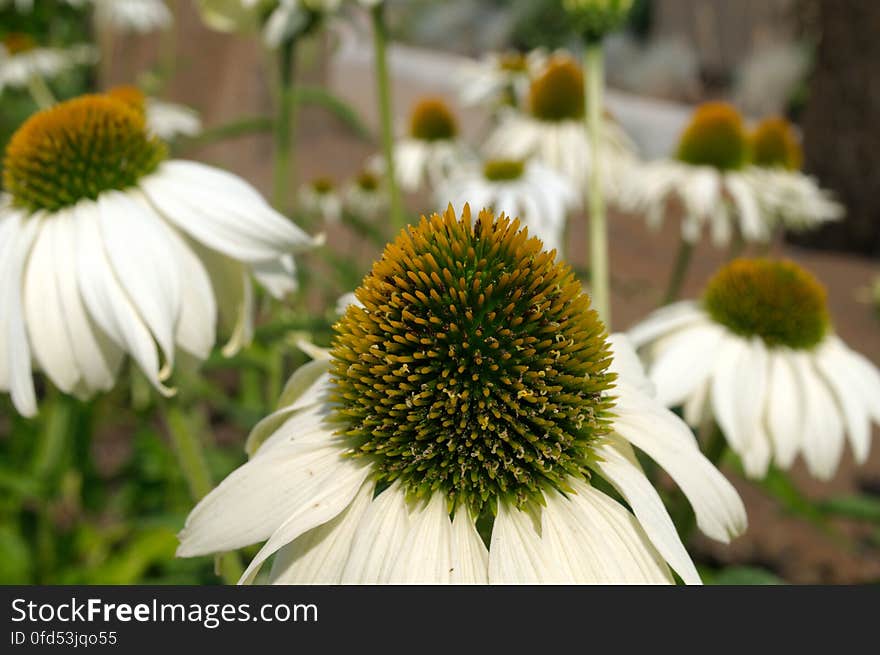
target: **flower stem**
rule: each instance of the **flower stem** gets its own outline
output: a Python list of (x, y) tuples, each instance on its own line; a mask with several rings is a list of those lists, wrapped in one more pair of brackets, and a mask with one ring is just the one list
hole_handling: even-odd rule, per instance
[(167, 0), (168, 7), (173, 17), (172, 24), (161, 34), (159, 47), (160, 53), (159, 73), (161, 86), (165, 87), (175, 75), (177, 60), (177, 33), (180, 15), (179, 8), (179, 0)]
[(43, 77), (37, 74), (32, 74), (28, 79), (28, 90), (32, 98), (40, 109), (46, 109), (56, 104), (57, 100)]
[[(210, 473), (200, 439), (192, 429), (189, 421), (177, 403), (172, 400), (164, 404), (165, 419), (177, 459), (189, 487), (192, 498), (197, 502), (210, 492), (213, 486)], [(235, 584), (241, 576), (243, 570), (237, 553), (231, 552), (217, 556), (216, 568), (223, 579), (230, 584)]]
[(587, 43), (584, 56), (585, 93), (587, 129), (593, 156), (588, 188), (589, 226), (591, 285), (593, 305), (609, 331), (611, 328), (611, 318), (608, 239), (606, 209), (603, 195), (601, 138), (604, 78), (602, 44), (598, 43)]
[(693, 244), (684, 239), (681, 239), (675, 261), (666, 292), (662, 301), (662, 305), (670, 304), (678, 298), (681, 289), (691, 262), (694, 247)]
[(392, 224), (396, 231), (405, 227), (406, 220), (404, 214), (401, 195), (397, 181), (394, 157), (394, 140), (392, 116), (392, 103), (387, 61), (387, 27), (385, 23), (384, 9), (384, 1), (372, 8), (371, 13), (373, 25), (375, 61), (375, 73), (381, 123), (383, 154), (385, 165), (385, 174), (387, 187), (389, 193)]
[(297, 41), (295, 37), (284, 41), (279, 47), (278, 60), (279, 70), (278, 109), (275, 121), (275, 147), (273, 173), (273, 201), (278, 211), (286, 212), (290, 198), (290, 189), (295, 194), (296, 186), (295, 173), (292, 169), (291, 156), (295, 138), (296, 104), (294, 83), (295, 77), (295, 58)]

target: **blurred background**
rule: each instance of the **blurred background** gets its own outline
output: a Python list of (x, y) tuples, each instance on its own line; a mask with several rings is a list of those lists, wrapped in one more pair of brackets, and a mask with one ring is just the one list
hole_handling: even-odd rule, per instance
[[(847, 343), (880, 365), (880, 322), (866, 291), (880, 268), (880, 38), (880, 2), (863, 0), (638, 0), (628, 28), (607, 40), (608, 106), (648, 159), (668, 155), (697, 102), (727, 99), (752, 118), (783, 113), (800, 128), (805, 150), (805, 170), (838, 195), (849, 211), (845, 221), (774, 243), (773, 251), (801, 262), (827, 285), (834, 326)], [(0, 404), (0, 583), (216, 583), (211, 560), (174, 560), (175, 535), (192, 503), (165, 442), (164, 426), (154, 420), (147, 405), (120, 412), (132, 404), (123, 388), (86, 410), (102, 414), (98, 434), (77, 432), (61, 461), (49, 462), (22, 435), (37, 429), (16, 416), (6, 397)], [(203, 135), (175, 142), (175, 156), (201, 160), (234, 171), (269, 195), (273, 146), (264, 121), (274, 111), (272, 58), (257, 37), (213, 32), (204, 26), (193, 1), (168, 2), (176, 17), (172, 33), (126, 34), (105, 43), (102, 63), (65, 74), (52, 85), (59, 98), (133, 82), (149, 88), (168, 38), (175, 42), (174, 74), (160, 95), (198, 110), (205, 128)], [(880, 451), (876, 439), (868, 463), (857, 468), (849, 451), (831, 483), (817, 483), (798, 464), (790, 478), (747, 483), (732, 461), (724, 467), (747, 503), (750, 531), (727, 548), (697, 537), (690, 546), (709, 582), (880, 583)], [(307, 227), (326, 230), (331, 257), (307, 256), (301, 260), (304, 292), (289, 305), (291, 318), (284, 326), (263, 325), (264, 342), (229, 362), (214, 358), (205, 364), (206, 382), (193, 418), (217, 441), (210, 462), (217, 480), (243, 461), (242, 441), (250, 428), (274, 406), (273, 387), (306, 358), (289, 345), (297, 330), (321, 344), (328, 344), (333, 310), (328, 301), (355, 287), (392, 232), (387, 224), (364, 230), (340, 223)], [(457, 106), (457, 74), (465, 60), (493, 50), (578, 47), (563, 11), (555, 0), (390, 0), (393, 45), (390, 52), (396, 119), (401, 129), (414, 102), (423, 95), (443, 95), (458, 110), (464, 134), (477, 135), (487, 120), (480, 110)], [(325, 176), (341, 184), (355, 176), (378, 148), (378, 119), (374, 92), (370, 25), (366, 15), (351, 11), (303, 47), (298, 72), (300, 88), (329, 90), (304, 96), (298, 116), (295, 164), (300, 183)], [(617, 330), (627, 328), (657, 305), (677, 247), (678, 230), (647, 231), (642, 217), (613, 214), (611, 222), (612, 299)], [(0, 37), (17, 31), (31, 34), (42, 43), (69, 44), (97, 38), (89, 11), (50, 0), (37, 0), (31, 13), (17, 13), (14, 2), (0, 3)], [(27, 93), (5, 90), (0, 98), (0, 142), (4, 143), (34, 107)], [(696, 296), (725, 254), (705, 246), (697, 250), (683, 296)], [(412, 214), (435, 211), (429, 196), (407, 197)], [(568, 227), (572, 243), (585, 242), (585, 217), (577, 216)], [(12, 464), (23, 461), (49, 473), (35, 481)], [(572, 252), (572, 265), (584, 267), (583, 253)], [(324, 318), (306, 321), (303, 310)]]

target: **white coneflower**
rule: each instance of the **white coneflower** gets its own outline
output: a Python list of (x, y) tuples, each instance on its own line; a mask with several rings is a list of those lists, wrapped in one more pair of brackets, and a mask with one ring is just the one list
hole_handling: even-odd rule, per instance
[[(490, 136), (486, 144), (486, 150), (492, 158), (521, 159), (536, 158), (567, 177), (576, 188), (584, 188), (588, 179), (594, 150), (587, 135), (584, 120), (585, 104), (583, 72), (577, 63), (568, 55), (558, 54), (551, 58), (540, 75), (532, 81), (528, 96), (528, 106), (525, 112), (510, 109), (502, 116), (501, 123)], [(632, 158), (634, 150), (632, 143), (616, 122), (606, 117), (602, 132), (603, 139), (601, 151), (609, 172), (604, 176), (606, 184), (614, 184), (617, 167)]]
[(74, 45), (61, 48), (40, 46), (29, 35), (18, 33), (7, 33), (0, 41), (0, 93), (6, 88), (26, 88), (35, 76), (45, 80), (50, 80), (75, 67), (93, 64), (97, 61), (97, 50), (89, 44)]
[[(13, 4), (17, 12), (22, 13), (28, 13), (32, 11), (34, 4), (34, 0), (0, 0), (0, 8), (4, 8)], [(66, 4), (75, 7), (81, 7), (86, 4), (90, 0), (61, 0)]]
[(298, 198), (302, 211), (314, 218), (318, 218), (329, 223), (337, 223), (341, 220), (343, 209), (343, 202), (334, 182), (330, 177), (319, 177), (302, 186)]
[(556, 250), (561, 256), (564, 252), (563, 243), (566, 220), (570, 211), (579, 205), (579, 195), (565, 177), (538, 161), (488, 160), (482, 166), (464, 167), (436, 190), (436, 201), (441, 208), (451, 204), (459, 208), (467, 204), (518, 218), (529, 230), (531, 235), (541, 239), (546, 250)]
[(32, 116), (13, 136), (6, 149), (3, 174), (5, 194), (0, 211), (0, 316), (0, 389), (9, 389), (18, 412), (31, 416), (37, 409), (30, 365), (32, 358), (60, 390), (82, 396), (111, 387), (124, 354), (129, 353), (151, 382), (164, 393), (177, 348), (202, 359), (214, 346), (217, 318), (229, 325), (233, 336), (225, 350), (228, 354), (247, 341), (251, 332), (252, 275), (274, 295), (280, 295), (295, 288), (292, 252), (310, 246), (314, 241), (278, 212), (274, 211), (250, 185), (232, 174), (195, 162), (166, 159), (166, 145), (147, 130), (143, 114), (127, 103), (106, 95), (89, 95), (67, 101)]
[[(636, 461), (633, 444), (666, 468), (692, 502), (700, 528), (710, 536), (725, 542), (745, 527), (744, 507), (733, 488), (700, 452), (687, 426), (647, 394), (650, 388), (626, 339), (609, 338), (574, 274), (509, 219), (484, 212), (473, 222), (467, 207), (459, 221), (451, 207), (443, 217), (424, 218), (390, 244), (356, 293), (363, 306), (350, 305), (338, 323), (332, 351), (293, 374), (277, 412), (258, 424), (248, 441), (250, 461), (232, 473), (192, 511), (181, 534), (180, 556), (192, 556), (229, 550), (265, 540), (241, 581), (252, 581), (265, 561), (275, 554), (268, 580), (279, 583), (672, 583), (670, 567), (688, 584), (700, 579), (657, 493)], [(591, 483), (600, 477), (616, 489), (626, 506)]]
[(307, 32), (317, 25), (325, 15), (337, 11), (343, 0), (199, 0), (198, 4), (202, 18), (209, 27), (221, 31), (244, 31), (262, 24), (263, 30), (263, 39), (267, 46), (275, 49), (285, 41)]
[(170, 141), (179, 136), (195, 136), (201, 132), (202, 125), (197, 112), (189, 107), (145, 96), (141, 90), (134, 86), (119, 86), (109, 90), (108, 95), (127, 103), (138, 111), (144, 113), (148, 129), (163, 140)]
[(758, 195), (751, 178), (746, 171), (749, 159), (748, 139), (741, 115), (730, 104), (714, 102), (699, 106), (680, 138), (675, 159), (654, 161), (630, 167), (620, 199), (627, 210), (643, 212), (650, 227), (659, 227), (668, 212), (682, 210), (682, 237), (688, 244), (698, 241), (706, 224), (716, 246), (728, 245), (736, 231), (747, 242), (766, 242), (770, 235), (770, 222), (759, 204)]
[(827, 222), (841, 219), (845, 213), (844, 207), (834, 199), (831, 193), (822, 189), (815, 179), (802, 173), (803, 156), (798, 138), (790, 124), (784, 118), (772, 117), (761, 122), (750, 135), (751, 166), (747, 170), (763, 211), (774, 222), (789, 230), (802, 231), (816, 227)]
[(395, 172), (401, 187), (408, 191), (416, 191), (426, 184), (435, 189), (455, 169), (472, 156), (464, 143), (460, 140), (457, 120), (448, 105), (442, 98), (423, 98), (414, 107), (411, 113), (408, 135), (397, 140), (395, 147)]
[(541, 49), (525, 53), (514, 51), (499, 53), (489, 53), (477, 61), (469, 62), (460, 68), (460, 100), (465, 105), (489, 104), (494, 106), (505, 105), (518, 107), (527, 95), (531, 79), (538, 75), (547, 62), (547, 53)]
[(376, 221), (389, 211), (389, 201), (388, 196), (383, 187), (383, 178), (370, 170), (363, 170), (349, 183), (343, 193), (343, 205), (351, 213), (370, 221)]
[(94, 7), (94, 16), (96, 24), (102, 28), (139, 33), (144, 34), (168, 28), (173, 23), (173, 16), (163, 0), (92, 0)]
[(835, 474), (847, 434), (857, 461), (864, 462), (870, 447), (870, 420), (880, 423), (880, 374), (874, 365), (850, 348), (831, 330), (824, 290), (812, 276), (791, 261), (736, 260), (720, 270), (710, 282), (701, 302), (679, 302), (659, 310), (628, 333), (635, 344), (641, 347), (660, 401), (670, 407), (684, 405), (686, 420), (694, 426), (711, 416), (718, 424), (732, 449), (741, 456), (748, 475), (762, 478), (771, 460), (786, 469), (800, 453), (812, 474), (825, 480)]

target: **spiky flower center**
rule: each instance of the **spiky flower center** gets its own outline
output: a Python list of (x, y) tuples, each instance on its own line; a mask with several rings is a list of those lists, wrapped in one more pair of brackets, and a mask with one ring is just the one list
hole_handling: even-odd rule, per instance
[(633, 5), (633, 0), (563, 0), (562, 5), (574, 20), (576, 29), (583, 34), (586, 39), (592, 42), (599, 41), (605, 35), (621, 27), (626, 20)]
[(410, 122), (410, 133), (412, 137), (425, 141), (432, 141), (449, 140), (455, 138), (458, 133), (458, 128), (456, 118), (445, 101), (438, 98), (427, 98), (420, 101), (413, 109)]
[(130, 107), (140, 113), (144, 113), (146, 104), (146, 96), (138, 87), (131, 85), (123, 85), (114, 87), (107, 91), (106, 95), (122, 102)]
[(355, 456), (372, 458), (381, 481), (401, 480), (412, 497), (426, 498), (438, 490), (446, 494), (451, 505), (466, 504), (477, 514), (500, 497), (520, 505), (539, 498), (546, 485), (564, 490), (567, 476), (585, 477), (593, 443), (608, 431), (612, 400), (607, 394), (615, 378), (608, 370), (610, 355), (604, 328), (570, 268), (550, 254), (515, 221), (483, 211), (474, 223), (466, 206), (459, 221), (451, 208), (442, 217), (436, 214), (407, 229), (389, 246), (355, 294), (365, 307), (350, 306), (337, 325), (332, 355), (332, 376), (343, 422), (342, 432), (352, 440)]
[(166, 156), (166, 146), (157, 138), (148, 133), (143, 115), (117, 99), (104, 95), (88, 95), (67, 101), (33, 115), (14, 134), (7, 147), (4, 160), (3, 183), (16, 205), (32, 211), (41, 210), (53, 211), (74, 204), (83, 199), (96, 199), (101, 192), (114, 189), (121, 190), (135, 186), (140, 178), (154, 171)]
[(551, 122), (580, 119), (584, 116), (585, 104), (583, 71), (572, 58), (565, 56), (556, 56), (549, 63), (541, 75), (533, 80), (529, 92), (529, 107), (532, 115), (541, 120)]
[(312, 180), (311, 185), (313, 191), (319, 195), (330, 195), (335, 189), (335, 183), (330, 177), (319, 177)]
[(523, 175), (525, 166), (525, 162), (521, 160), (490, 160), (485, 162), (483, 170), (485, 178), (490, 181), (510, 181), (520, 179)]
[(707, 103), (700, 106), (695, 112), (690, 123), (680, 137), (676, 158), (688, 164), (703, 166), (710, 166), (723, 171), (741, 169), (748, 161), (748, 140), (742, 118), (738, 111), (727, 103)]
[(704, 295), (705, 308), (713, 319), (735, 333), (747, 337), (758, 336), (769, 346), (785, 346), (795, 349), (809, 349), (820, 343), (829, 329), (830, 321), (826, 303), (826, 290), (811, 274), (793, 262), (788, 260), (738, 259), (720, 269), (709, 282)]
[(22, 33), (13, 32), (5, 35), (0, 42), (8, 54), (12, 56), (33, 50), (37, 47), (36, 41), (29, 35)]
[(803, 152), (797, 136), (791, 124), (782, 117), (773, 117), (764, 120), (755, 129), (750, 136), (752, 161), (756, 166), (782, 168), (789, 170), (799, 170), (803, 163)]
[(368, 171), (363, 171), (356, 177), (356, 185), (360, 190), (368, 192), (374, 192), (378, 190), (380, 182), (378, 177), (374, 174)]
[(510, 73), (524, 73), (528, 71), (528, 61), (526, 56), (522, 53), (514, 51), (509, 51), (500, 55), (498, 59), (498, 66), (500, 70)]

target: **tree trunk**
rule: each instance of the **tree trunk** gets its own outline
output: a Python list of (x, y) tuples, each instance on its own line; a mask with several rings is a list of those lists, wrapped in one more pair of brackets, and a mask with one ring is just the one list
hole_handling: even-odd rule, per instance
[(823, 186), (834, 190), (847, 208), (847, 218), (816, 231), (791, 238), (794, 242), (812, 247), (880, 255), (880, 0), (813, 0), (816, 4), (816, 26), (819, 30), (818, 50), (803, 122), (806, 170), (817, 177)]

